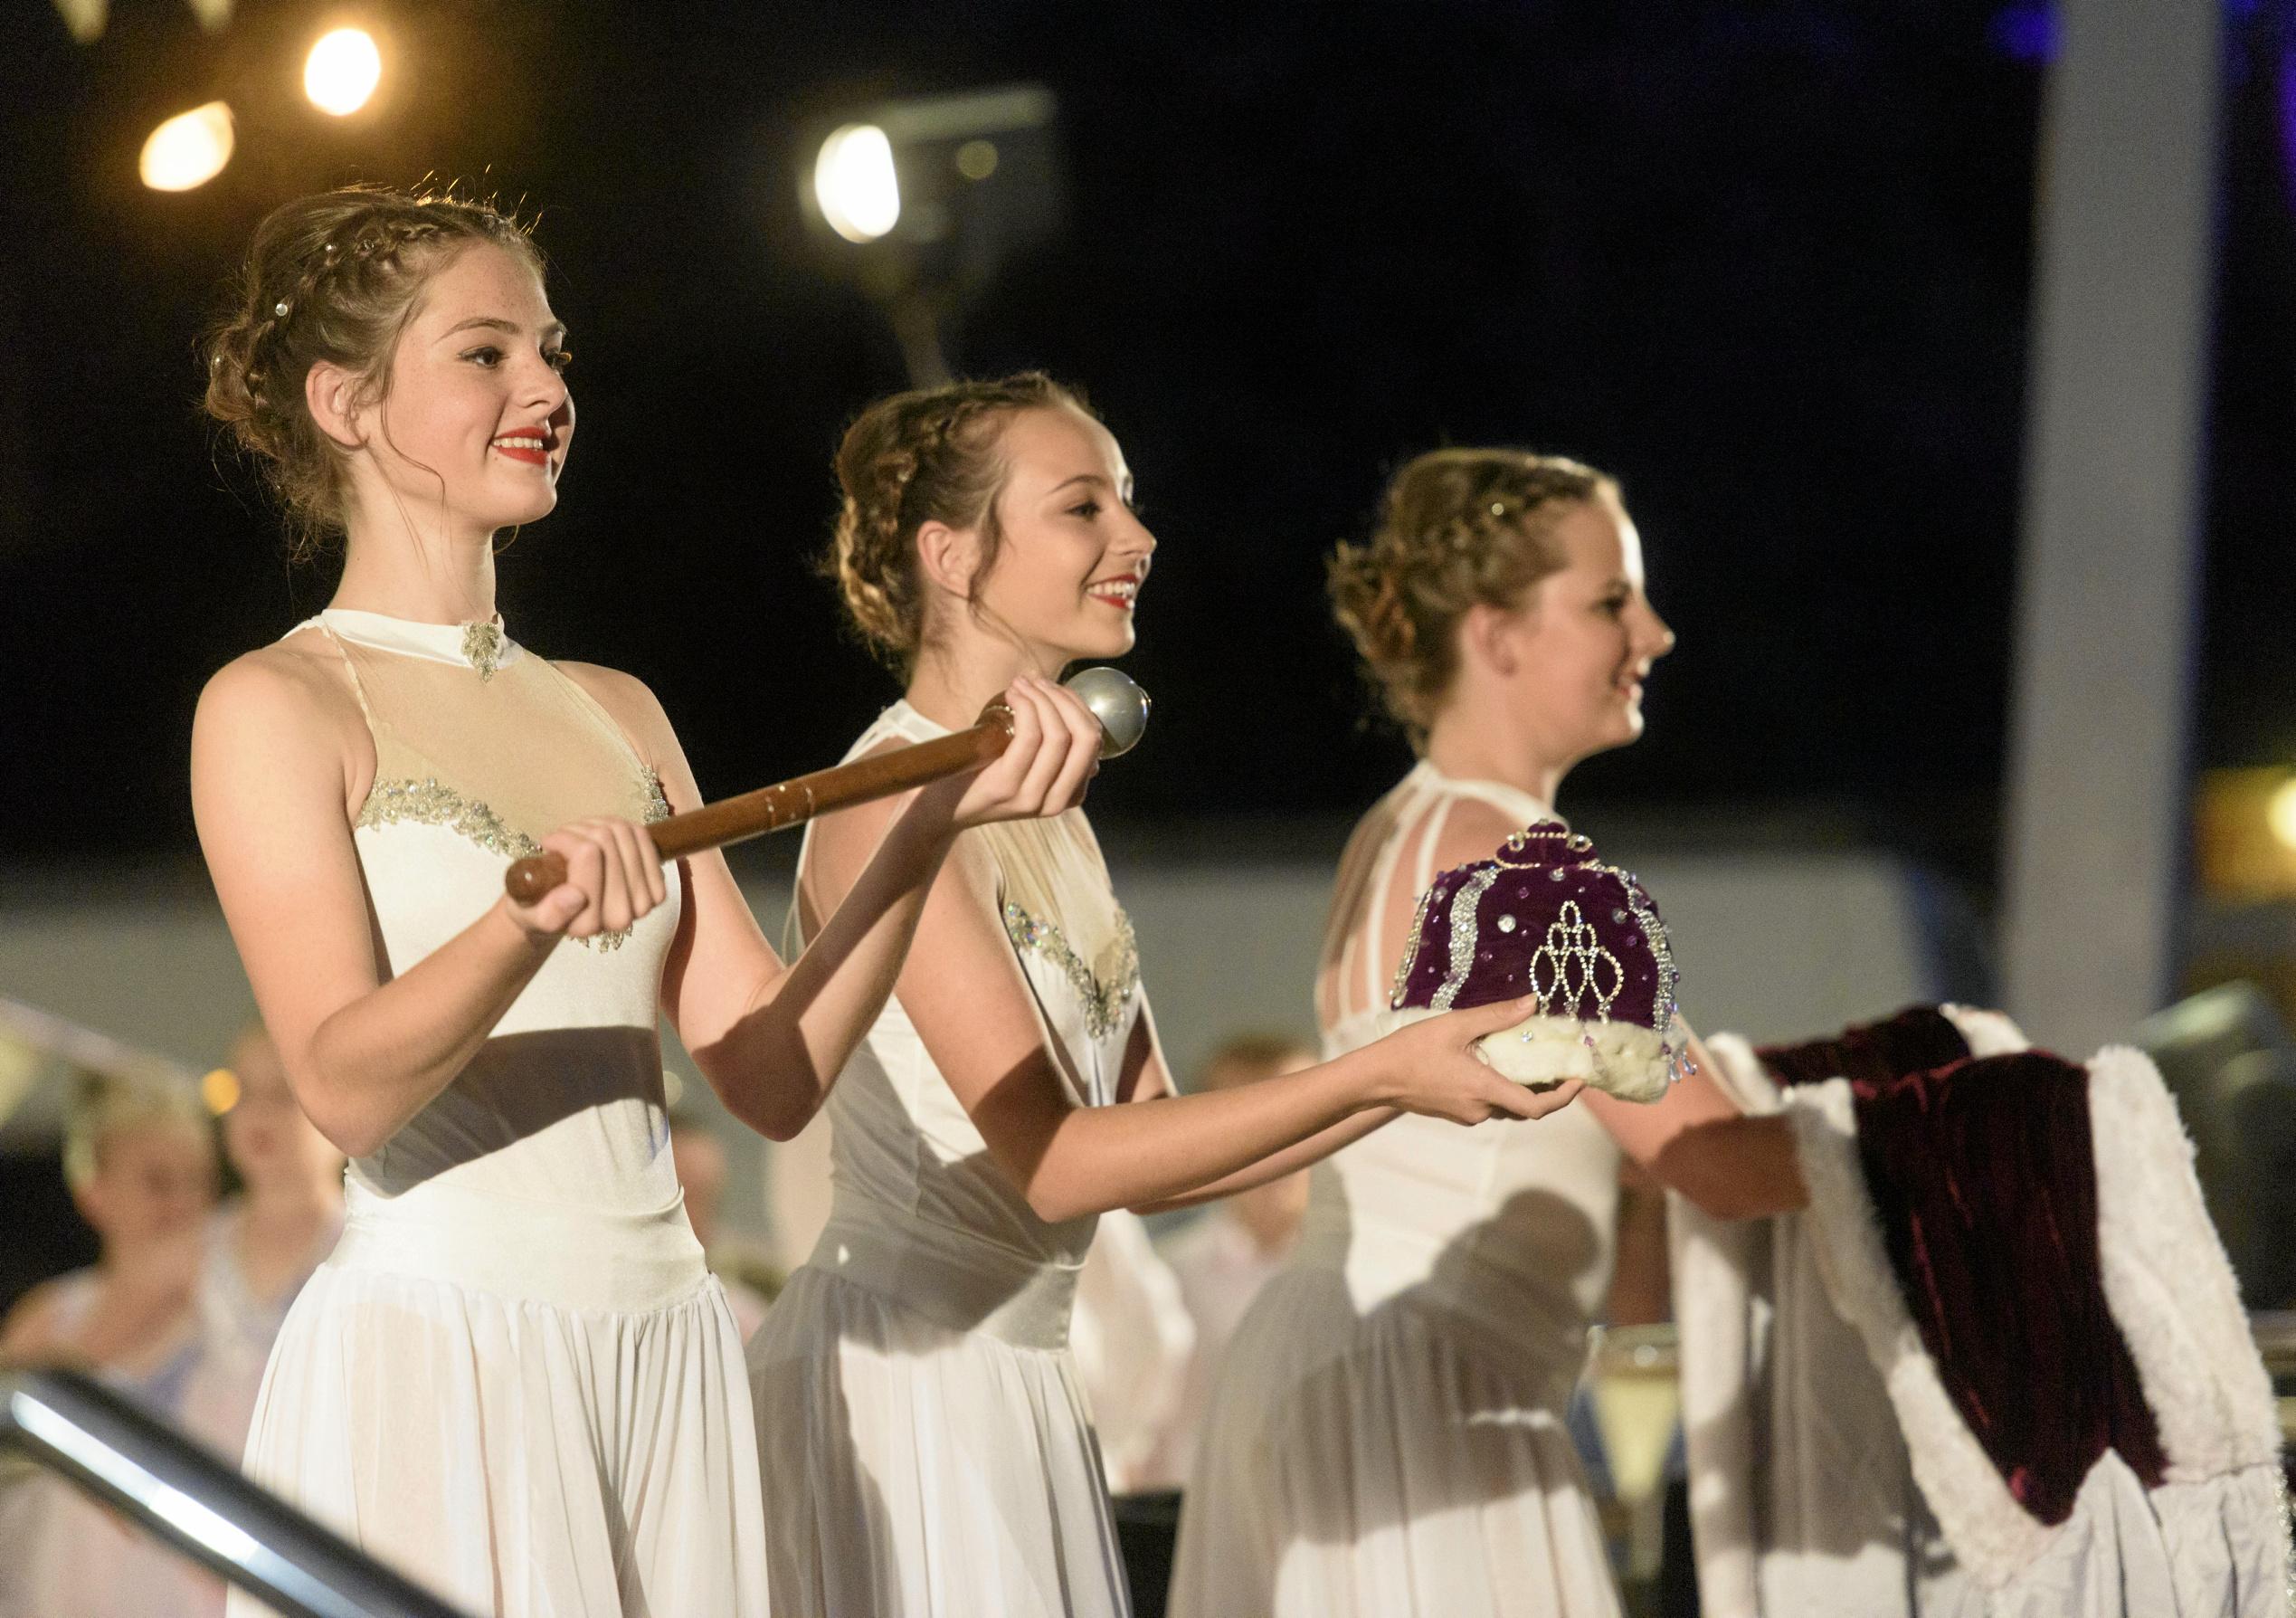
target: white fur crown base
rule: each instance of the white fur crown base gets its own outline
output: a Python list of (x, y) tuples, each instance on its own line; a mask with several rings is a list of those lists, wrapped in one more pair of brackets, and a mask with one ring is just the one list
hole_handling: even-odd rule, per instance
[[(1632, 1023), (1582, 1021), (1535, 1014), (1523, 1022), (1479, 1039), (1475, 1045), (1486, 1062), (1504, 1077), (1531, 1088), (1549, 1088), (1570, 1080), (1582, 1080), (1591, 1087), (1628, 1101), (1648, 1103), (1660, 1099), (1668, 1089), (1671, 1064), (1665, 1042), (1656, 1032)], [(1382, 1019), (1382, 1033), (1440, 1014), (1421, 1007), (1389, 1012)]]

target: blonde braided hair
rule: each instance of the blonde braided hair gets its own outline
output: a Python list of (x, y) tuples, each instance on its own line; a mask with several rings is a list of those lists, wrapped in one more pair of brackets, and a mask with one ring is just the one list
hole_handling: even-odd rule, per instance
[(339, 364), (358, 377), (361, 404), (387, 397), (391, 357), (427, 281), (469, 244), (488, 242), (517, 253), (541, 273), (542, 261), (523, 226), (491, 205), (451, 195), (354, 186), (297, 199), (273, 211), (261, 224), (232, 290), (232, 310), (210, 331), (204, 344), (207, 375), (203, 408), (256, 464), (289, 523), (290, 557), (303, 560), (344, 523), (344, 453), (311, 418), (303, 390), (312, 365)]
[(821, 571), (836, 585), (853, 630), (895, 673), (906, 679), (925, 642), (925, 600), (916, 545), (918, 531), (931, 520), (981, 532), (984, 547), (972, 576), (975, 585), (987, 576), (1001, 540), (994, 506), (1010, 469), (997, 449), (1005, 424), (1024, 410), (1066, 407), (1089, 412), (1079, 394), (1033, 370), (993, 380), (961, 382), (891, 395), (868, 406), (846, 430), (833, 461), (843, 500)]
[(1387, 485), (1372, 535), (1362, 546), (1339, 544), (1327, 562), (1327, 585), (1335, 616), (1358, 647), (1368, 683), (1387, 711), (1419, 746), (1456, 671), (1456, 627), (1472, 605), (1517, 606), (1533, 585), (1564, 565), (1552, 541), (1553, 526), (1570, 509), (1617, 486), (1608, 476), (1574, 461), (1511, 449), (1450, 448), (1424, 453), (1399, 468)]

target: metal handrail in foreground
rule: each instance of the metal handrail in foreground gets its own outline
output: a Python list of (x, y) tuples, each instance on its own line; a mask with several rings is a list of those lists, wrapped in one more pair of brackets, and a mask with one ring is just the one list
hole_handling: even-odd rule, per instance
[(116, 1393), (78, 1372), (53, 1369), (0, 1373), (0, 1453), (15, 1452), (57, 1473), (217, 1575), (267, 1602), (287, 1618), (463, 1618), (453, 1609), (264, 1491)]

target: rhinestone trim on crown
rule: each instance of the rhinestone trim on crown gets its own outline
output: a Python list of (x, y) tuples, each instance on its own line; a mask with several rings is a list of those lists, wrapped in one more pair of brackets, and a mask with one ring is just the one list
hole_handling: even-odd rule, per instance
[(1450, 1009), (1473, 966), (1476, 944), (1475, 917), (1479, 901), (1497, 880), (1496, 868), (1485, 868), (1466, 880), (1455, 896), (1449, 912), (1449, 968), (1446, 977), (1431, 997), (1430, 1007), (1438, 1012)]
[(1609, 1021), (1609, 1008), (1625, 985), (1625, 971), (1614, 954), (1600, 945), (1595, 929), (1575, 901), (1566, 900), (1532, 958), (1530, 975), (1540, 1014), (1586, 1021), (1585, 1002), (1593, 1000), (1595, 1021)]

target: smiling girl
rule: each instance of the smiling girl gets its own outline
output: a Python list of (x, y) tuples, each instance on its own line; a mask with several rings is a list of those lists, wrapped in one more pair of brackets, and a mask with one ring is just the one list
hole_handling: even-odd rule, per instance
[[(1133, 935), (1081, 809), (1055, 818), (968, 832), (932, 886), (908, 966), (831, 1099), (834, 1206), (811, 1258), (793, 1276), (750, 1348), (775, 1607), (851, 1618), (913, 1613), (1018, 1618), (1124, 1612), (1124, 1575), (1091, 1425), (1066, 1343), (1077, 1274), (1102, 1212), (1186, 1206), (1279, 1178), (1406, 1110), (1460, 1123), (1543, 1116), (1569, 1103), (1577, 1086), (1538, 1096), (1499, 1078), (1466, 1047), (1525, 1014), (1517, 1002), (1436, 1018), (1322, 1066), (1229, 1090), (1175, 1097), (1148, 1014)], [(1132, 509), (1132, 477), (1115, 440), (1069, 391), (1035, 374), (897, 395), (872, 405), (850, 426), (836, 459), (845, 500), (830, 559), (852, 623), (906, 679), (907, 690), (855, 743), (853, 757), (938, 737), (965, 725), (1001, 688), (1128, 651), (1158, 543)], [(809, 932), (856, 880), (885, 815), (868, 808), (814, 823), (801, 855), (795, 920)]]
[[(1031, 681), (1011, 686), (1015, 739), (998, 764), (886, 806), (854, 852), (856, 880), (804, 956), (785, 965), (765, 943), (719, 854), (660, 866), (640, 824), (699, 801), (675, 734), (642, 684), (601, 667), (546, 661), (508, 637), (494, 607), (497, 537), (552, 511), (574, 425), (565, 336), (524, 231), (485, 205), (356, 189), (287, 204), (259, 229), (232, 315), (210, 340), (207, 407), (262, 469), (302, 539), (341, 535), (343, 578), (327, 611), (217, 673), (202, 697), (193, 737), (193, 798), (203, 850), (260, 1006), (303, 1112), (348, 1158), (346, 1233), (289, 1310), (260, 1391), (246, 1459), (251, 1475), (469, 1613), (502, 1614), (760, 1614), (765, 1608), (758, 1475), (738, 1331), (682, 1212), (665, 1128), (658, 1018), (665, 1013), (730, 1110), (771, 1135), (801, 1128), (884, 1002), (934, 876), (961, 828), (1073, 804), (1094, 761), (1081, 704)], [(568, 880), (528, 906), (503, 897), (508, 861), (546, 848), (566, 860)]]
[[(1562, 1414), (1613, 1271), (1621, 1153), (1721, 1217), (1798, 1207), (1805, 1197), (1781, 1120), (1742, 1118), (1702, 1071), (1646, 1106), (1589, 1091), (1580, 1107), (1537, 1132), (1444, 1132), (1407, 1118), (1317, 1168), (1291, 1270), (1265, 1287), (1230, 1343), (1186, 1496), (1171, 1604), (1176, 1618), (1616, 1618), (1619, 1597)], [(1517, 451), (1458, 448), (1420, 455), (1393, 476), (1371, 543), (1340, 548), (1329, 570), (1332, 598), (1389, 710), (1411, 737), (1419, 762), (1360, 823), (1342, 859), (1316, 987), (1326, 1055), (1355, 1050), (1378, 1031), (1419, 898), (1437, 871), (1489, 857), (1507, 836), (1543, 818), (1575, 764), (1641, 736), (1643, 682), (1675, 639), (1647, 598), (1639, 537), (1614, 481), (1575, 462)]]

